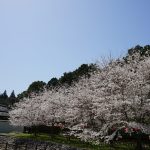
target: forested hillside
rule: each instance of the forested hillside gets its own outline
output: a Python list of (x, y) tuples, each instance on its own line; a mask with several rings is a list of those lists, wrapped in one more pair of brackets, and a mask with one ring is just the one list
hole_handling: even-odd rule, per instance
[[(0, 104), (7, 105), (11, 105), (20, 99), (24, 98), (22, 97), (27, 97), (32, 93), (37, 93), (42, 92), (44, 88), (51, 89), (56, 88), (54, 87), (65, 85), (69, 86), (73, 83), (78, 81), (80, 77), (84, 76), (89, 77), (91, 72), (95, 70), (96, 70), (97, 67), (96, 64), (82, 64), (80, 67), (75, 70), (71, 72), (66, 72), (59, 78), (54, 77), (52, 78), (46, 83), (43, 81), (35, 81), (28, 86), (27, 90), (26, 90), (21, 93), (16, 97), (14, 92), (14, 90), (8, 98), (8, 96), (6, 90), (0, 95)], [(138, 52), (140, 54), (141, 58), (140, 58), (141, 60), (145, 58), (150, 56), (150, 45), (147, 45), (143, 47), (139, 45), (138, 45), (134, 47), (129, 49), (126, 55), (123, 59), (126, 61), (128, 60), (128, 57), (133, 55), (132, 59), (134, 59), (134, 54)]]
[[(53, 126), (60, 123), (63, 127), (71, 129), (69, 135), (73, 135), (85, 141), (94, 141), (99, 142), (99, 138), (107, 142), (118, 139), (122, 131), (130, 135), (129, 139), (133, 134), (140, 137), (143, 133), (146, 137), (150, 135), (150, 95), (150, 57), (148, 57), (150, 53), (150, 46), (136, 46), (136, 47), (129, 49), (127, 54), (124, 58), (114, 59), (110, 59), (107, 63), (95, 65), (85, 65), (80, 67), (73, 72), (67, 73), (59, 79), (50, 80), (49, 84), (44, 84), (43, 82), (39, 82), (43, 87), (47, 87), (47, 89), (42, 91), (38, 86), (36, 93), (31, 95), (31, 96), (16, 104), (16, 106), (10, 113), (10, 120), (13, 125), (33, 127), (41, 125), (46, 126)], [(81, 73), (79, 70), (84, 70), (83, 68), (87, 68)], [(92, 72), (94, 68), (96, 71)], [(58, 86), (60, 88), (53, 88)], [(32, 87), (31, 84), (29, 89)], [(79, 82), (72, 82), (77, 81)], [(78, 131), (80, 132), (73, 132)]]
[(96, 69), (96, 64), (82, 64), (80, 67), (75, 70), (71, 72), (66, 72), (59, 78), (54, 77), (52, 78), (46, 83), (42, 81), (35, 81), (29, 85), (28, 89), (20, 94), (18, 95), (18, 99), (23, 99), (21, 98), (29, 96), (32, 92), (37, 93), (38, 93), (44, 90), (42, 89), (45, 88), (49, 89), (54, 88), (58, 86), (65, 85), (70, 86), (73, 82), (77, 82), (79, 79), (79, 78), (83, 76), (88, 77), (90, 76), (90, 73)]

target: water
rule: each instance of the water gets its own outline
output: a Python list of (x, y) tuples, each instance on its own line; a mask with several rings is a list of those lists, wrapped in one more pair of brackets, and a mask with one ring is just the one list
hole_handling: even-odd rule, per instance
[(0, 120), (0, 133), (4, 133), (17, 132), (22, 132), (23, 131), (23, 127), (18, 127), (12, 126), (8, 120)]

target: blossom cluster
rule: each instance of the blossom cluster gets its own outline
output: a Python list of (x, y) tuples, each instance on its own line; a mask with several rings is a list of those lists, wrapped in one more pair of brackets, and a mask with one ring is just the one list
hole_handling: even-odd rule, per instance
[[(13, 125), (26, 126), (41, 125), (45, 125), (50, 126), (56, 123), (62, 123), (64, 127), (68, 128), (72, 131), (71, 134), (75, 135), (84, 140), (93, 139), (97, 139), (101, 138), (106, 137), (110, 139), (114, 137), (117, 130), (114, 131), (113, 134), (109, 135), (109, 129), (114, 128), (119, 129), (123, 127), (131, 127), (140, 129), (143, 133), (150, 134), (150, 126), (149, 128), (150, 120), (150, 58), (141, 59), (139, 55), (135, 53), (133, 57), (128, 57), (128, 61), (120, 60), (112, 60), (108, 61), (106, 65), (100, 65), (96, 71), (92, 72), (90, 77), (86, 78), (82, 77), (79, 81), (75, 83), (71, 86), (61, 86), (58, 88), (49, 90), (45, 89), (42, 93), (38, 94), (32, 94), (29, 98), (25, 98), (17, 104), (10, 112), (10, 120)], [(83, 132), (72, 132), (77, 131), (81, 131)]]

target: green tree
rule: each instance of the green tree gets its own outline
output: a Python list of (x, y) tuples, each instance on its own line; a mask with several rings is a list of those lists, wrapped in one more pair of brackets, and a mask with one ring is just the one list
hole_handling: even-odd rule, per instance
[(7, 106), (8, 104), (8, 97), (6, 89), (0, 96), (0, 104), (5, 105)]
[(42, 81), (36, 81), (34, 82), (29, 86), (27, 90), (28, 94), (29, 94), (33, 92), (38, 93), (43, 90), (45, 85), (46, 85), (46, 83)]
[(91, 65), (86, 64), (82, 64), (79, 68), (72, 72), (64, 73), (64, 75), (59, 79), (61, 84), (66, 84), (70, 85), (74, 82), (77, 82), (78, 81), (80, 77), (85, 76), (85, 77), (89, 77), (91, 72), (95, 71), (97, 68), (95, 64), (89, 64)]
[(9, 105), (12, 105), (18, 101), (18, 99), (16, 98), (14, 90), (13, 90), (8, 99), (9, 103)]
[(9, 98), (8, 97), (6, 89), (2, 95), (3, 98), (5, 99)]
[(44, 87), (49, 88), (54, 88), (61, 85), (68, 85), (70, 86), (73, 82), (77, 82), (78, 81), (80, 77), (84, 76), (89, 77), (91, 72), (96, 70), (97, 68), (98, 67), (94, 64), (82, 64), (81, 66), (74, 71), (62, 74), (64, 75), (62, 76), (58, 79), (57, 78), (53, 78), (49, 81), (48, 81), (47, 85), (45, 82), (41, 81), (36, 81), (31, 84), (26, 91), (25, 91), (20, 94), (18, 94), (17, 98), (19, 99), (23, 99), (24, 97), (28, 97), (33, 92), (37, 93), (42, 91)]
[(16, 98), (14, 90), (13, 89), (12, 93), (11, 93), (9, 98)]
[(56, 78), (52, 78), (47, 84), (47, 86), (48, 88), (55, 87), (59, 85), (59, 80)]
[(23, 99), (24, 97), (28, 97), (28, 92), (27, 91), (23, 91), (23, 92), (17, 95), (18, 100), (19, 99)]
[(66, 84), (71, 85), (73, 81), (77, 80), (76, 79), (73, 73), (74, 72), (67, 72), (69, 73), (64, 73), (64, 74), (60, 79), (60, 83), (62, 84)]
[(46, 85), (46, 83), (42, 81), (37, 81), (33, 82), (33, 83), (29, 85), (28, 89), (20, 94), (18, 94), (17, 98), (20, 99), (24, 99), (22, 98), (26, 97), (30, 96), (31, 93), (37, 93), (42, 92), (44, 88)]
[(127, 54), (124, 58), (124, 59), (126, 62), (129, 56), (133, 56), (133, 60), (134, 59), (134, 55), (135, 53), (139, 53), (141, 57), (141, 60), (145, 58), (143, 57), (149, 57), (150, 55), (150, 45), (147, 45), (143, 47), (139, 45), (138, 45), (134, 47), (130, 49), (129, 49)]

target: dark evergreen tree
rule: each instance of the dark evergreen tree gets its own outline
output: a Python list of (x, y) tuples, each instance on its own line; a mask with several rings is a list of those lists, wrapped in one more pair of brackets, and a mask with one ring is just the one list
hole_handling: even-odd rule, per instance
[(8, 97), (9, 105), (12, 105), (18, 101), (18, 99), (16, 98), (14, 90), (13, 89), (12, 94), (11, 92), (9, 99)]
[(0, 99), (3, 97), (2, 92), (0, 95)]
[(8, 103), (8, 97), (6, 89), (0, 96), (0, 104), (2, 105), (6, 105), (7, 107)]
[(14, 90), (13, 89), (12, 93), (11, 93), (9, 98), (16, 98)]
[(17, 99), (23, 99), (24, 97), (28, 97), (28, 91), (23, 91), (23, 92), (17, 95)]
[(23, 93), (18, 94), (17, 97), (18, 101), (20, 99), (24, 99), (22, 98), (30, 96), (31, 93), (37, 93), (42, 92), (44, 88), (46, 85), (46, 83), (42, 81), (36, 81), (31, 84), (29, 86), (27, 90), (22, 92)]
[[(134, 47), (130, 49), (129, 49), (127, 54), (124, 58), (124, 59), (126, 62), (128, 57), (133, 55), (133, 54), (138, 53), (140, 54), (141, 58), (140, 57), (141, 60), (145, 58), (143, 57), (149, 57), (150, 55), (150, 45), (147, 45), (143, 47), (139, 45), (138, 45)], [(134, 55), (133, 57), (134, 60)]]
[(8, 97), (6, 89), (2, 95), (3, 98), (5, 99), (9, 98)]
[(44, 87), (49, 88), (54, 88), (61, 85), (65, 85), (70, 86), (73, 82), (77, 82), (78, 81), (80, 77), (84, 76), (89, 77), (91, 72), (95, 71), (97, 68), (98, 67), (94, 64), (82, 64), (79, 68), (74, 71), (66, 73), (58, 79), (57, 78), (53, 78), (46, 84), (45, 82), (41, 81), (36, 81), (31, 84), (26, 91), (23, 92), (16, 97), (19, 99), (23, 99), (23, 97), (27, 97), (31, 95), (29, 94), (33, 92), (38, 93), (42, 91)]
[(64, 73), (64, 74), (60, 79), (60, 83), (63, 84), (71, 85), (74, 80), (75, 82), (76, 78), (73, 73), (74, 72), (67, 72), (69, 73)]
[(37, 93), (42, 91), (44, 87), (46, 84), (45, 82), (41, 81), (36, 81), (34, 82), (28, 87), (27, 92), (29, 94), (33, 92)]
[(56, 78), (52, 78), (47, 84), (47, 88), (50, 88), (55, 87), (59, 85), (59, 80)]
[(84, 76), (86, 77), (90, 77), (90, 73), (96, 70), (97, 68), (95, 64), (89, 64), (91, 65), (86, 64), (82, 64), (79, 68), (72, 72), (64, 73), (64, 74), (59, 80), (61, 84), (66, 84), (70, 85), (74, 82), (77, 82), (78, 81), (80, 77)]

